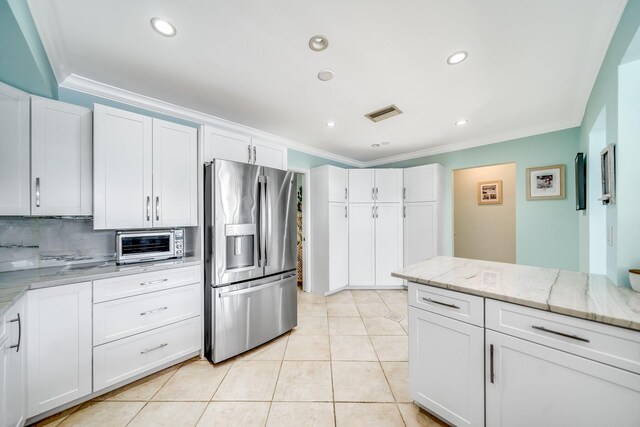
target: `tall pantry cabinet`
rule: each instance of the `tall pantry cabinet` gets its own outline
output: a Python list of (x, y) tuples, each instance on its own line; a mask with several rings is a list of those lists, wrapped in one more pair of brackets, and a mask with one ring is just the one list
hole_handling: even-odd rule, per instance
[(327, 165), (311, 169), (311, 195), (313, 199), (311, 205), (311, 240), (313, 247), (312, 252), (311, 281), (314, 292), (326, 294), (334, 292), (349, 285), (348, 274), (349, 267), (348, 250), (348, 219), (350, 214), (347, 203), (348, 197), (348, 191), (347, 170)]

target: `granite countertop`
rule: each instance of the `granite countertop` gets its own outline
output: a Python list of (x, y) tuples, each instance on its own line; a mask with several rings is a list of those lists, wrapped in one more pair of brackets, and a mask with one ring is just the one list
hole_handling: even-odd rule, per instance
[(634, 291), (630, 288), (616, 285), (605, 276), (554, 269), (440, 256), (407, 267), (392, 273), (393, 276), (414, 282), (522, 305), (640, 331), (640, 293)]
[(191, 256), (176, 260), (168, 260), (149, 263), (118, 266), (114, 262), (81, 264), (4, 272), (0, 272), (0, 317), (30, 289), (37, 289), (99, 279), (132, 274), (198, 265), (202, 262), (199, 258)]

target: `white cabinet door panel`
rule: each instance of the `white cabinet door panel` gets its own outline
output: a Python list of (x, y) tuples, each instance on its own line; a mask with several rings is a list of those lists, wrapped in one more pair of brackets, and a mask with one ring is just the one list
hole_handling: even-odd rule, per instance
[(432, 164), (404, 169), (404, 173), (405, 203), (414, 202), (437, 201), (438, 191), (437, 191), (439, 183), (437, 179), (441, 179), (438, 172), (438, 165)]
[[(14, 304), (6, 314), (8, 334), (5, 352), (1, 348), (2, 354), (2, 359), (6, 357), (5, 390), (4, 395), (0, 399), (5, 401), (5, 410), (2, 412), (2, 404), (0, 404), (0, 413), (5, 415), (5, 419), (0, 415), (0, 422), (5, 421), (0, 425), (14, 427), (22, 427), (26, 420), (26, 352), (25, 337), (26, 333), (25, 328), (25, 302), (26, 298), (23, 298)], [(2, 379), (0, 379), (0, 391), (2, 388)]]
[(152, 118), (96, 104), (94, 108), (94, 229), (150, 228), (152, 224), (151, 200), (152, 196)]
[(329, 277), (329, 291), (334, 291), (348, 285), (349, 264), (348, 251), (348, 208), (346, 203), (329, 203), (329, 268), (330, 272)]
[(198, 206), (197, 193), (197, 129), (153, 118), (153, 227), (169, 227), (196, 226)]
[(374, 203), (373, 195), (375, 184), (375, 171), (372, 169), (351, 169), (348, 171), (349, 193), (349, 203)]
[(29, 95), (10, 86), (0, 83), (0, 215), (30, 215), (30, 131), (29, 127), (30, 119), (30, 100)]
[(331, 202), (341, 202), (346, 203), (348, 200), (348, 195), (347, 170), (331, 166), (328, 166), (328, 181), (329, 179), (328, 188), (328, 200)]
[(377, 203), (398, 202), (402, 202), (403, 180), (403, 173), (401, 169), (375, 169), (375, 186), (376, 190), (375, 199)]
[(488, 426), (579, 426), (583, 427), (613, 425), (618, 427), (637, 426), (640, 419), (640, 375), (537, 344), (503, 334), (486, 330), (486, 370), (487, 374), (486, 389), (486, 420)]
[(92, 389), (91, 373), (92, 369), (92, 323), (91, 282), (79, 283), (29, 291), (28, 295), (26, 324), (28, 381), (28, 416), (31, 417), (80, 398), (91, 393)]
[[(412, 307), (409, 307), (409, 385), (411, 398), (422, 406), (456, 426), (484, 426), (484, 329), (482, 328)], [(504, 425), (522, 425), (516, 423)], [(514, 397), (522, 399), (522, 395)]]
[(262, 166), (283, 170), (287, 170), (287, 148), (278, 144), (256, 138), (252, 138), (252, 149), (253, 163)]
[(386, 205), (382, 204), (376, 205), (375, 232), (375, 284), (378, 286), (383, 285), (402, 285), (404, 280), (390, 276), (392, 272), (402, 268), (403, 253), (402, 208), (399, 203)]
[(92, 111), (86, 108), (44, 98), (32, 97), (31, 112), (31, 163), (32, 167), (31, 176), (31, 214), (36, 215), (92, 215)]
[(404, 265), (410, 265), (418, 262), (423, 261), (438, 255), (438, 232), (437, 203), (433, 202), (423, 202), (421, 203), (405, 203), (404, 208)]
[(251, 139), (250, 137), (214, 128), (209, 126), (205, 126), (204, 131), (204, 162), (210, 162), (215, 159), (229, 160), (238, 162), (249, 163), (252, 161), (251, 145)]
[(349, 282), (350, 286), (371, 286), (375, 285), (375, 234), (374, 204), (349, 204), (348, 209), (349, 231)]

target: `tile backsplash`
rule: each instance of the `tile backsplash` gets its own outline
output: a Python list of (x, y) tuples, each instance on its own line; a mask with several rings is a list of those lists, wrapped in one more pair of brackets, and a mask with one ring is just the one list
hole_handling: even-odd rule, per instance
[(8, 271), (38, 268), (83, 263), (110, 261), (115, 260), (115, 231), (111, 230), (103, 231), (93, 231), (92, 218), (58, 218), (0, 217), (0, 271)]

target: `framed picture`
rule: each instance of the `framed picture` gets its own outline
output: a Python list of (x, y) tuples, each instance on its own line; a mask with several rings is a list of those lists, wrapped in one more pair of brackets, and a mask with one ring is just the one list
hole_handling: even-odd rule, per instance
[(615, 146), (612, 144), (608, 144), (606, 148), (601, 151), (601, 169), (602, 191), (602, 196), (601, 200), (603, 204), (615, 204)]
[(479, 205), (490, 204), (502, 204), (502, 180), (495, 180), (491, 181), (478, 182), (477, 196)]
[(527, 200), (540, 200), (561, 199), (565, 199), (565, 165), (554, 165), (542, 167), (527, 168)]

